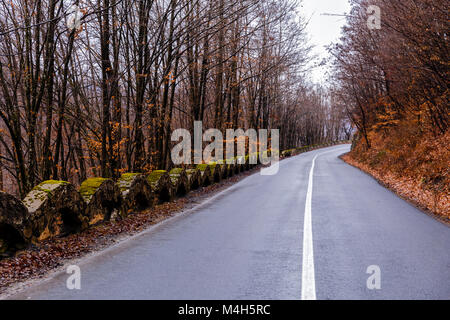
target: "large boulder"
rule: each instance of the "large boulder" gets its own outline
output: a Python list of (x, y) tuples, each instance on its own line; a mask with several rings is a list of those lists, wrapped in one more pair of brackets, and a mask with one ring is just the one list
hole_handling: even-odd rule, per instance
[(240, 167), (240, 171), (243, 172), (249, 170), (250, 167), (248, 161), (249, 158), (248, 155), (247, 156), (241, 157), (237, 159), (237, 162)]
[(283, 158), (287, 158), (292, 156), (294, 151), (293, 149), (288, 149), (290, 150), (286, 150), (282, 151), (281, 156)]
[(239, 166), (237, 163), (235, 163), (231, 165), (233, 169), (233, 174), (236, 175), (240, 174), (241, 170), (240, 164)]
[(180, 168), (175, 168), (171, 170), (169, 174), (172, 184), (174, 188), (174, 195), (181, 197), (182, 196), (186, 195), (190, 190), (190, 188), (189, 179), (185, 170), (186, 169)]
[(23, 249), (26, 243), (23, 232), (26, 227), (28, 212), (26, 208), (21, 201), (17, 199), (13, 196), (1, 191), (0, 192), (0, 258), (4, 256), (8, 256), (18, 250)]
[(23, 201), (29, 212), (29, 228), (24, 229), (24, 235), (26, 239), (30, 239), (32, 242), (36, 242), (55, 237), (62, 236), (78, 232), (88, 227), (89, 223), (89, 219), (85, 213), (86, 206), (85, 202), (79, 193), (72, 184), (64, 181), (58, 181), (50, 180), (41, 183), (30, 192)]
[(232, 170), (228, 164), (223, 160), (219, 160), (218, 162), (217, 160), (217, 166), (220, 167), (221, 174), (221, 178), (223, 179), (227, 179), (227, 178), (232, 176), (233, 174)]
[(210, 167), (211, 174), (215, 183), (219, 183), (222, 179), (222, 175), (221, 166), (216, 163), (211, 163), (207, 165)]
[(120, 191), (122, 199), (121, 208), (121, 213), (124, 217), (134, 212), (139, 212), (149, 208), (153, 206), (155, 201), (155, 196), (150, 185), (147, 180), (145, 175), (138, 173), (126, 173), (121, 175), (121, 176), (117, 182), (117, 185)]
[(83, 182), (80, 187), (79, 192), (87, 204), (86, 211), (86, 215), (88, 216), (90, 225), (94, 225), (100, 222), (113, 220), (117, 220), (119, 216), (119, 210), (121, 206), (122, 199), (120, 189), (112, 179), (96, 178), (90, 178)]
[(147, 181), (148, 181), (151, 187), (153, 192), (157, 198), (157, 202), (161, 204), (162, 203), (167, 202), (172, 200), (174, 195), (174, 187), (172, 183), (171, 178), (168, 172), (164, 170), (155, 170), (150, 173), (147, 177)]
[(199, 189), (203, 185), (203, 181), (202, 176), (199, 170), (197, 169), (189, 169), (185, 171), (189, 180), (190, 189), (193, 190)]
[(201, 177), (203, 186), (208, 186), (214, 183), (214, 179), (212, 174), (211, 171), (211, 167), (206, 164), (200, 164), (198, 165), (197, 166), (197, 170), (199, 170)]
[(308, 146), (303, 146), (298, 148), (296, 148), (294, 153), (293, 151), (293, 155), (296, 155), (310, 151), (310, 147)]
[(229, 178), (235, 175), (235, 165), (233, 164), (226, 164), (226, 166), (228, 173), (227, 173)]
[(260, 164), (261, 164), (261, 153), (259, 152), (255, 152), (257, 153), (250, 154), (249, 158), (249, 162), (251, 167), (255, 167)]
[(238, 164), (237, 157), (234, 158), (226, 160), (226, 163), (232, 163), (228, 165), (230, 166), (229, 167), (232, 171), (232, 175), (236, 175), (240, 173), (241, 171), (241, 166)]
[(236, 170), (239, 172), (243, 172), (247, 170), (246, 162), (245, 157), (245, 156), (238, 156), (234, 158), (235, 164), (237, 168)]
[(245, 170), (249, 170), (255, 166), (258, 160), (257, 156), (253, 155), (246, 155), (245, 158), (245, 166), (244, 164)]

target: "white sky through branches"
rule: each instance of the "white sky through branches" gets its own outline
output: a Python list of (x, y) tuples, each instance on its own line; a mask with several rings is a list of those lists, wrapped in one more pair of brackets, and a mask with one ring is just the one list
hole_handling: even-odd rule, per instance
[[(324, 13), (339, 14), (349, 13), (350, 9), (350, 5), (348, 0), (303, 0), (300, 12), (309, 22), (307, 30), (311, 41), (311, 44), (315, 46), (312, 53), (318, 55), (318, 59), (314, 62), (319, 62), (329, 56), (325, 47), (331, 43), (339, 40), (341, 28), (345, 23), (345, 17), (327, 16), (320, 15)], [(311, 73), (312, 80), (316, 82), (322, 82), (326, 80), (326, 72), (328, 69), (327, 65), (322, 67), (314, 68)]]

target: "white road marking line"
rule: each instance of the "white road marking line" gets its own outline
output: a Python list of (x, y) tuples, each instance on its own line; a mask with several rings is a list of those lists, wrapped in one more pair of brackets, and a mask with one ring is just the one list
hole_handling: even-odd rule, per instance
[(310, 172), (307, 192), (305, 206), (304, 222), (303, 241), (303, 252), (302, 275), (302, 292), (301, 296), (302, 300), (316, 300), (315, 276), (314, 265), (313, 243), (312, 230), (312, 218), (311, 214), (312, 202), (313, 180), (314, 171), (316, 158), (320, 155), (316, 155), (313, 160)]

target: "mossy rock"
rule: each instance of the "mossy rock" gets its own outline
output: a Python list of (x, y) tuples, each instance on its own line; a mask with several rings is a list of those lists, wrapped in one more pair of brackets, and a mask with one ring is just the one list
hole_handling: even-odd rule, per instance
[(172, 180), (168, 172), (164, 170), (155, 170), (150, 173), (147, 177), (147, 181), (148, 181), (151, 187), (153, 192), (156, 196), (158, 203), (162, 203), (170, 201), (173, 199), (175, 186), (172, 184)]
[(306, 152), (310, 151), (310, 147), (308, 146), (301, 146), (303, 147), (296, 148), (296, 150), (295, 155), (296, 155)]
[(170, 174), (182, 174), (186, 172), (187, 171), (183, 168), (173, 168), (170, 172)]
[(240, 164), (241, 168), (241, 171), (246, 171), (250, 169), (249, 159), (249, 155), (245, 155), (247, 156), (243, 157), (243, 163)]
[(236, 173), (235, 169), (235, 165), (233, 164), (226, 164), (227, 169), (228, 173), (228, 177), (231, 177), (235, 175)]
[(24, 237), (34, 242), (78, 232), (85, 229), (89, 226), (89, 218), (86, 214), (86, 204), (83, 198), (73, 185), (65, 181), (48, 180), (43, 182), (37, 186), (27, 195), (23, 201), (29, 212), (29, 228), (24, 230)]
[(237, 168), (236, 170), (239, 172), (243, 172), (247, 170), (246, 159), (245, 161), (245, 156), (237, 156), (234, 158), (235, 164)]
[(235, 175), (236, 175), (240, 174), (241, 170), (241, 166), (237, 164), (233, 164), (232, 167), (233, 165), (233, 170)]
[(9, 246), (7, 242), (1, 238), (0, 239), (0, 259), (9, 255), (7, 254)]
[(169, 174), (172, 184), (174, 188), (174, 195), (181, 197), (182, 196), (186, 195), (190, 190), (190, 186), (189, 179), (187, 175), (186, 170), (182, 168), (175, 168), (171, 170)]
[(225, 160), (225, 163), (227, 163), (229, 167), (229, 171), (231, 168), (232, 172), (231, 175), (236, 175), (240, 173), (241, 172), (241, 168), (238, 164), (237, 161), (237, 157), (234, 158)]
[(199, 169), (188, 169), (187, 171), (186, 169), (186, 174), (189, 180), (190, 190), (194, 190), (198, 189), (203, 186), (203, 181), (202, 176)]
[(232, 168), (227, 164), (221, 164), (220, 167), (221, 165), (222, 178), (225, 179), (226, 179), (233, 176), (234, 173)]
[(221, 161), (217, 161), (217, 165), (220, 166), (221, 171), (221, 175), (222, 179), (226, 179), (232, 176), (233, 176), (234, 172), (233, 173), (233, 168), (229, 167), (231, 166), (227, 164), (225, 160), (219, 160)]
[(259, 158), (259, 154), (257, 153), (253, 153), (251, 154), (246, 156), (246, 162), (248, 167), (251, 168), (252, 168), (258, 165)]
[(225, 162), (228, 166), (229, 174), (230, 177), (234, 175), (239, 174), (239, 167), (234, 159), (229, 159), (225, 160)]
[(0, 258), (12, 255), (17, 251), (23, 249), (26, 245), (26, 240), (24, 236), (24, 231), (29, 227), (27, 226), (28, 220), (28, 211), (21, 201), (17, 199), (13, 196), (0, 191)]
[(152, 171), (147, 177), (149, 183), (153, 185), (156, 185), (160, 180), (162, 177), (164, 180), (164, 176), (167, 176), (168, 174), (169, 173), (165, 170), (154, 170), (156, 171)]
[(210, 166), (207, 164), (200, 164), (198, 165), (197, 166), (197, 170), (199, 170), (201, 177), (203, 186), (207, 186), (212, 184), (214, 183), (214, 179), (212, 175)]
[(118, 178), (117, 184), (121, 192), (122, 193), (126, 193), (130, 188), (135, 178), (142, 174), (138, 173), (123, 173), (119, 179)]
[(235, 163), (239, 165), (241, 165), (245, 164), (245, 156), (236, 156), (234, 159)]
[(213, 162), (208, 164), (213, 180), (213, 182), (218, 183), (222, 180), (222, 173), (221, 166), (216, 163)]
[(120, 211), (122, 218), (132, 213), (142, 211), (152, 207), (155, 202), (155, 196), (149, 183), (146, 176), (142, 174), (138, 173), (125, 173), (118, 179), (117, 186), (121, 195), (121, 204)]
[(94, 225), (100, 222), (114, 220), (118, 220), (122, 201), (121, 191), (116, 183), (112, 179), (96, 178), (90, 178), (83, 182), (80, 187), (79, 192), (87, 204), (86, 214), (89, 218), (89, 224)]
[(291, 157), (293, 155), (293, 151), (292, 149), (290, 150), (286, 150), (281, 153), (282, 157), (284, 158)]

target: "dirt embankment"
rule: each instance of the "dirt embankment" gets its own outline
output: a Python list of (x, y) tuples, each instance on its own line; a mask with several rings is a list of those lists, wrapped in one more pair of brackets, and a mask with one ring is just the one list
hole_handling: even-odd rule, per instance
[(449, 143), (450, 139), (450, 134), (448, 133), (440, 137), (418, 136), (402, 139), (398, 136), (372, 137), (370, 150), (362, 140), (355, 143), (352, 151), (341, 158), (352, 165), (371, 175), (383, 185), (390, 189), (400, 196), (446, 224), (450, 224), (450, 179), (449, 175), (450, 153)]

